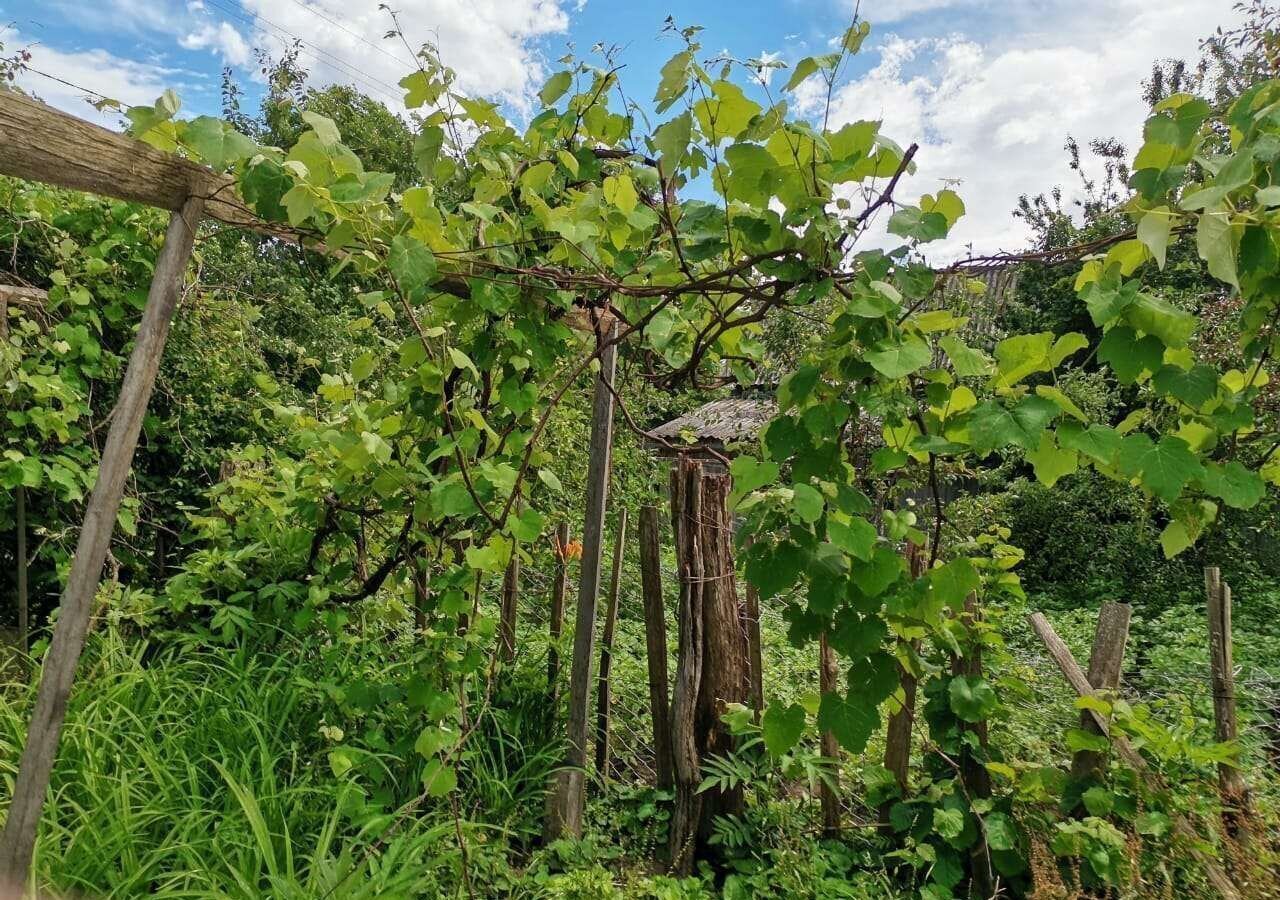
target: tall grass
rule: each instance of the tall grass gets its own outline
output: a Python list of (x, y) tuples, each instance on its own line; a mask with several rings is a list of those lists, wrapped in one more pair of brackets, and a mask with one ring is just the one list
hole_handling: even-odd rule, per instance
[[(39, 885), (55, 892), (100, 897), (346, 898), (435, 896), (457, 863), (451, 820), (413, 817), (372, 855), (365, 850), (387, 821), (346, 815), (361, 802), (359, 786), (335, 778), (326, 765), (319, 734), (321, 715), (299, 683), (300, 659), (230, 650), (205, 650), (145, 658), (145, 646), (105, 636), (95, 640), (70, 707), (36, 851), (35, 872)], [(34, 691), (27, 685), (10, 684), (0, 690), (0, 803), (7, 806)]]

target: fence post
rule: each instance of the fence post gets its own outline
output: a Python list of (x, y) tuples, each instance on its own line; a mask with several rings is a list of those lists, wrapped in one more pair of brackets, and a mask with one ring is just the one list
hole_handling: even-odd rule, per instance
[[(903, 693), (901, 705), (889, 715), (884, 756), (884, 766), (894, 777), (901, 794), (905, 798), (907, 789), (917, 690), (917, 676), (903, 664), (899, 662), (898, 671)], [(924, 548), (908, 541), (904, 550), (911, 578), (917, 579), (923, 576), (926, 563)], [(879, 809), (879, 819), (882, 831), (892, 833), (889, 815), (894, 801), (888, 800)], [(909, 646), (913, 654), (918, 651), (920, 641), (913, 641)]]
[(653, 722), (655, 762), (655, 786), (660, 790), (668, 790), (675, 784), (672, 769), (670, 708), (667, 663), (667, 634), (661, 581), (659, 513), (657, 507), (650, 505), (642, 508), (639, 522), (640, 557), (644, 607), (647, 663), (651, 717)]
[[(1232, 597), (1230, 587), (1222, 580), (1218, 567), (1205, 567), (1204, 574), (1206, 589), (1212, 688), (1216, 741), (1237, 743), (1238, 735), (1233, 665), (1232, 618)], [(1250, 841), (1251, 800), (1248, 788), (1239, 767), (1222, 761), (1219, 765), (1219, 788), (1223, 809), (1223, 823), (1227, 832), (1233, 839), (1245, 843)]]
[(31, 717), (0, 845), (0, 887), (25, 886), (40, 820), (74, 678), (87, 633), (92, 605), (110, 544), (119, 507), (175, 309), (181, 295), (184, 277), (204, 207), (204, 199), (192, 196), (172, 215), (157, 259), (141, 321), (113, 412), (95, 483), (87, 505), (49, 650), (44, 658), (35, 707)]
[[(1094, 697), (1093, 688), (1068, 648), (1042, 613), (1036, 612), (1028, 615), (1028, 622), (1067, 681), (1079, 697)], [(1204, 869), (1209, 881), (1225, 900), (1242, 900), (1239, 890), (1215, 859), (1198, 849), (1201, 839), (1194, 829), (1180, 813), (1173, 814), (1173, 830), (1186, 844), (1189, 853)], [(1152, 771), (1144, 759), (1122, 735), (1111, 736), (1107, 720), (1094, 710), (1087, 710), (1102, 733), (1110, 737), (1118, 754), (1153, 790), (1166, 791), (1168, 787), (1158, 773)]]
[(552, 595), (548, 627), (550, 640), (548, 655), (548, 692), (551, 700), (550, 705), (553, 709), (558, 698), (558, 685), (560, 666), (560, 655), (558, 646), (562, 633), (565, 597), (567, 592), (568, 570), (567, 548), (570, 538), (570, 531), (568, 522), (563, 522), (558, 525), (556, 535), (556, 560), (552, 588)]
[[(961, 779), (970, 797), (974, 799), (988, 799), (992, 794), (991, 778), (984, 761), (976, 756), (971, 746), (966, 742), (962, 746), (959, 763)], [(970, 851), (970, 871), (974, 888), (981, 897), (992, 896), (995, 878), (984, 833), (980, 835)], [(981, 644), (977, 635), (972, 635), (964, 656), (952, 658), (952, 675), (970, 678), (983, 678)], [(960, 732), (973, 734), (984, 756), (988, 745), (988, 727), (985, 719), (974, 723), (960, 722)], [(975, 592), (970, 592), (966, 598), (964, 612), (968, 620), (968, 627), (972, 631), (981, 619)]]
[(676, 789), (669, 834), (669, 856), (672, 873), (678, 876), (688, 875), (692, 870), (693, 852), (703, 799), (696, 791), (701, 778), (697, 718), (703, 659), (703, 563), (701, 518), (702, 514), (702, 473), (700, 464), (681, 455), (672, 473), (671, 498), (680, 594), (677, 616), (678, 652), (671, 707), (673, 767)]
[(595, 635), (595, 622), (601, 570), (603, 532), (611, 467), (613, 432), (613, 384), (616, 371), (616, 322), (603, 339), (608, 342), (600, 356), (600, 369), (595, 383), (587, 475), (586, 504), (570, 685), (566, 765), (555, 777), (554, 794), (544, 833), (552, 841), (564, 834), (580, 837), (585, 796), (585, 772)]
[[(1100, 609), (1092, 647), (1087, 678), (1094, 691), (1113, 692), (1118, 689), (1131, 618), (1131, 607), (1127, 603), (1105, 602)], [(1080, 781), (1100, 778), (1107, 758), (1100, 752), (1080, 749), (1072, 758), (1071, 772), (1073, 779)], [(1101, 734), (1098, 724), (1088, 712), (1081, 712), (1080, 728), (1094, 734)]]
[(512, 554), (504, 574), (501, 599), (501, 607), (499, 629), (500, 658), (508, 662), (514, 659), (519, 598), (520, 562), (518, 547), (512, 547)]
[[(839, 743), (832, 731), (823, 731), (820, 737), (820, 748), (823, 756), (836, 762), (832, 773), (832, 785), (820, 780), (818, 789), (822, 816), (824, 837), (837, 838), (841, 832), (840, 809), (838, 794), (839, 781), (838, 766), (841, 753)], [(838, 668), (835, 655), (828, 642), (827, 635), (824, 631), (820, 636), (819, 657), (820, 690), (822, 694), (838, 692)]]
[(747, 646), (749, 657), (750, 683), (750, 703), (756, 714), (757, 723), (764, 708), (762, 661), (761, 614), (758, 589), (748, 581), (745, 586), (745, 609), (747, 629)]
[(611, 687), (610, 682), (613, 644), (615, 635), (620, 593), (620, 584), (629, 511), (624, 507), (620, 511), (615, 539), (609, 596), (602, 636), (601, 657), (598, 679), (597, 697), (596, 762), (597, 772), (607, 781), (609, 776)]
[(28, 661), (30, 638), (28, 584), (27, 533), (26, 512), (26, 491), (24, 485), (18, 485), (15, 491), (15, 516), (17, 535), (16, 555), (18, 616), (18, 645), (21, 656), (21, 663), (24, 669)]

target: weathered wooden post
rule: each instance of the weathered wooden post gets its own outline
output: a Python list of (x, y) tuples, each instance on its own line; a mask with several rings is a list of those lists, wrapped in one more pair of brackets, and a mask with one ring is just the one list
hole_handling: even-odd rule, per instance
[[(968, 744), (963, 743), (959, 763), (961, 779), (970, 798), (984, 800), (992, 795), (991, 777), (983, 759), (976, 755)], [(990, 897), (994, 891), (995, 875), (984, 834), (980, 834), (970, 851), (970, 873), (973, 888), (980, 897)], [(965, 648), (965, 655), (952, 658), (952, 675), (980, 680), (983, 676), (981, 644), (977, 636), (973, 635)], [(972, 723), (960, 721), (960, 732), (973, 734), (984, 757), (988, 743), (988, 728), (985, 719)], [(981, 619), (976, 593), (970, 591), (965, 600), (964, 613), (971, 631)]]
[(703, 664), (703, 591), (704, 587), (702, 541), (702, 471), (699, 463), (681, 455), (673, 469), (671, 479), (671, 501), (680, 595), (677, 616), (678, 653), (671, 708), (673, 768), (676, 788), (669, 834), (669, 858), (672, 871), (677, 875), (686, 875), (692, 871), (694, 847), (703, 797), (696, 792), (701, 776), (701, 759), (696, 719)]
[(609, 778), (608, 765), (610, 755), (611, 667), (620, 593), (620, 586), (628, 517), (628, 512), (625, 507), (620, 510), (614, 546), (609, 594), (603, 630), (597, 690), (597, 721), (595, 754), (597, 771), (604, 780)]
[[(1028, 623), (1044, 645), (1050, 657), (1079, 697), (1093, 697), (1095, 691), (1068, 648), (1042, 613), (1036, 612), (1028, 615)], [(1241, 892), (1219, 864), (1217, 859), (1198, 849), (1202, 842), (1194, 827), (1178, 812), (1173, 813), (1173, 831), (1184, 841), (1189, 853), (1203, 868), (1210, 883), (1225, 900), (1241, 900)], [(1086, 710), (1102, 733), (1108, 736), (1120, 757), (1155, 791), (1168, 791), (1168, 786), (1157, 772), (1151, 770), (1144, 759), (1123, 736), (1110, 734), (1108, 721), (1095, 710)]]
[(762, 664), (761, 615), (758, 589), (748, 581), (745, 585), (745, 610), (747, 630), (747, 645), (749, 657), (750, 687), (750, 704), (756, 712), (758, 721), (764, 709), (763, 679)]
[(87, 632), (92, 605), (112, 535), (120, 502), (174, 312), (181, 294), (184, 276), (205, 202), (199, 197), (189, 197), (172, 216), (157, 260), (143, 315), (100, 459), (98, 477), (88, 503), (51, 643), (43, 664), (38, 692), (0, 845), (0, 885), (24, 885), (27, 879), (35, 840), (74, 677)]
[[(838, 791), (839, 784), (838, 765), (841, 753), (840, 746), (834, 733), (828, 730), (820, 735), (820, 748), (823, 756), (835, 761), (836, 767), (832, 774), (832, 785), (824, 781), (819, 783), (819, 794), (823, 825), (823, 836), (834, 839), (839, 836), (841, 827)], [(836, 692), (839, 688), (839, 672), (835, 655), (824, 632), (820, 637), (819, 658), (820, 692), (824, 694)]]
[[(1220, 742), (1237, 743), (1238, 735), (1233, 663), (1232, 618), (1232, 597), (1230, 587), (1222, 580), (1218, 567), (1205, 567), (1204, 574), (1206, 590), (1212, 690), (1216, 739)], [(1219, 788), (1223, 809), (1223, 823), (1228, 834), (1238, 842), (1248, 843), (1251, 838), (1249, 824), (1252, 817), (1250, 792), (1238, 766), (1223, 761), (1219, 766)]]
[(656, 506), (644, 506), (640, 514), (640, 555), (646, 638), (646, 650), (651, 717), (653, 723), (655, 763), (655, 786), (660, 790), (670, 789), (674, 783), (671, 752), (671, 729), (667, 658), (667, 634), (661, 581), (659, 512)]
[(15, 524), (17, 532), (15, 555), (16, 560), (18, 619), (18, 647), (25, 666), (30, 647), (27, 540), (26, 503), (26, 491), (24, 485), (18, 485), (15, 491)]
[[(1087, 675), (1089, 683), (1095, 691), (1114, 692), (1118, 689), (1131, 616), (1131, 607), (1126, 603), (1105, 602), (1100, 609)], [(1078, 780), (1096, 780), (1105, 769), (1106, 756), (1098, 751), (1080, 750), (1072, 757), (1071, 775)], [(1080, 728), (1094, 734), (1101, 734), (1095, 719), (1086, 712), (1081, 712)]]
[(730, 476), (721, 474), (703, 475), (699, 464), (682, 456), (673, 477), (673, 509), (677, 511), (677, 543), (681, 590), (679, 655), (673, 704), (672, 728), (676, 781), (676, 800), (672, 817), (670, 855), (673, 872), (690, 872), (694, 858), (708, 848), (716, 816), (739, 814), (744, 806), (742, 788), (698, 792), (703, 759), (732, 752), (735, 740), (721, 720), (726, 704), (747, 702), (750, 690), (747, 657), (745, 613), (736, 592), (732, 551), (732, 520), (727, 503), (730, 490)]
[(519, 598), (520, 564), (518, 549), (514, 548), (504, 574), (501, 601), (499, 632), (500, 655), (503, 661), (509, 662), (514, 659)]
[[(903, 695), (901, 704), (890, 712), (887, 729), (884, 757), (884, 766), (893, 775), (903, 798), (907, 791), (917, 690), (917, 679), (915, 673), (899, 662), (898, 670)], [(917, 579), (923, 576), (926, 564), (924, 548), (908, 541), (904, 551), (907, 560), (910, 578)], [(892, 832), (889, 816), (893, 801), (886, 801), (879, 810), (879, 820), (882, 831)], [(910, 648), (913, 653), (919, 649), (919, 641), (911, 642)]]
[(616, 371), (616, 345), (617, 325), (613, 324), (604, 338), (608, 343), (600, 356), (600, 370), (595, 385), (587, 477), (587, 493), (575, 628), (567, 732), (568, 750), (565, 769), (558, 773), (544, 834), (550, 840), (565, 834), (580, 836), (585, 796), (585, 768), (595, 635), (595, 622), (601, 570), (603, 530), (611, 466), (614, 400), (612, 387)]
[(567, 522), (561, 522), (556, 531), (556, 560), (552, 588), (552, 594), (548, 626), (550, 645), (548, 655), (548, 690), (553, 708), (558, 697), (558, 686), (560, 666), (560, 656), (558, 646), (562, 633), (565, 598), (568, 584), (568, 564), (567, 549), (570, 538), (570, 530)]

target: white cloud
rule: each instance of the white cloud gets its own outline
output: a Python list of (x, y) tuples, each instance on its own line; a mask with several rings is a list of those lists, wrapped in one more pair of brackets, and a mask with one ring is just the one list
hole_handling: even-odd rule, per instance
[(765, 67), (760, 70), (759, 76), (763, 83), (767, 86), (771, 84), (773, 76), (777, 70), (776, 68), (768, 67), (768, 64), (778, 62), (782, 60), (783, 55), (781, 51), (762, 51), (757, 58)]
[[(58, 81), (30, 71), (18, 76), (18, 86), (51, 105), (106, 126), (116, 125), (120, 117), (116, 112), (98, 112), (86, 99), (89, 95), (84, 88), (128, 105), (150, 104), (168, 87), (174, 86), (189, 74), (180, 70), (118, 57), (102, 49), (91, 49), (80, 51), (63, 51), (35, 43), (31, 48), (33, 69), (63, 79)], [(21, 48), (32, 43), (29, 38), (11, 28), (0, 28), (0, 42), (8, 48)]]
[[(457, 87), (465, 93), (496, 96), (518, 108), (526, 108), (532, 95), (541, 87), (545, 72), (538, 49), (539, 41), (567, 31), (568, 17), (559, 0), (402, 0), (394, 5), (407, 39), (414, 52), (426, 40), (438, 45), (445, 64), (458, 71)], [(272, 0), (243, 0), (243, 7), (261, 18), (250, 42), (278, 53), (292, 34), (306, 40), (302, 58), (318, 83), (349, 82), (389, 102), (401, 95), (396, 83), (414, 67), (410, 53), (401, 41), (383, 39), (391, 24), (389, 16), (371, 3), (354, 6), (341, 0), (304, 0), (300, 3), (281, 4)]]
[(239, 32), (226, 22), (221, 22), (216, 25), (206, 21), (196, 29), (179, 38), (179, 45), (188, 50), (208, 49), (217, 53), (228, 64), (241, 67), (248, 62), (250, 57), (250, 48)]
[(875, 24), (898, 22), (925, 13), (935, 13), (945, 9), (959, 7), (971, 7), (984, 5), (981, 0), (863, 0), (859, 5), (860, 17)]
[(918, 141), (918, 174), (900, 184), (899, 195), (907, 200), (938, 189), (946, 179), (956, 179), (968, 211), (949, 238), (934, 251), (940, 258), (962, 255), (968, 243), (978, 252), (1020, 248), (1028, 237), (1023, 224), (1009, 215), (1021, 193), (1038, 193), (1060, 183), (1069, 191), (1075, 186), (1062, 145), (1069, 134), (1082, 141), (1116, 136), (1135, 152), (1146, 113), (1139, 87), (1156, 59), (1174, 57), (1195, 60), (1199, 41), (1227, 16), (1219, 0), (1170, 0), (1156, 8), (1140, 0), (1079, 0), (1073, 3), (1023, 0), (1006, 21), (1019, 23), (1016, 31), (982, 37), (956, 34), (947, 37), (905, 40), (891, 34), (878, 43), (879, 61), (864, 77), (839, 89), (833, 101), (832, 122), (837, 124), (860, 119), (883, 119), (883, 133), (904, 145)]

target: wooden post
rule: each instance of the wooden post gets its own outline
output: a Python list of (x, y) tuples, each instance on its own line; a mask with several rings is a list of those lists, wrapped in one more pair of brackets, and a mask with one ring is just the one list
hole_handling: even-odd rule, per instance
[[(1100, 609), (1088, 670), (1088, 680), (1094, 691), (1113, 692), (1118, 689), (1131, 616), (1131, 607), (1126, 603), (1105, 602)], [(1071, 770), (1073, 779), (1084, 781), (1098, 779), (1104, 770), (1106, 759), (1103, 753), (1081, 749), (1073, 756)], [(1081, 729), (1096, 734), (1101, 734), (1092, 716), (1082, 712), (1080, 725)]]
[[(1093, 688), (1069, 650), (1043, 614), (1036, 612), (1028, 616), (1029, 624), (1045, 646), (1048, 653), (1077, 695), (1081, 697), (1094, 696)], [(1209, 881), (1225, 900), (1241, 900), (1240, 892), (1216, 860), (1199, 849), (1202, 839), (1180, 813), (1173, 812), (1173, 829), (1183, 840), (1188, 852), (1204, 869)], [(1167, 791), (1168, 787), (1158, 773), (1150, 769), (1143, 758), (1122, 735), (1111, 735), (1108, 720), (1095, 710), (1087, 710), (1102, 734), (1110, 737), (1113, 746), (1124, 761), (1157, 792)]]
[[(732, 481), (726, 473), (703, 476), (700, 523), (703, 576), (702, 601), (703, 623), (702, 627), (703, 659), (696, 720), (701, 760), (730, 754), (736, 746), (735, 738), (722, 720), (727, 704), (748, 702), (750, 689), (745, 614), (736, 590), (733, 550), (733, 520), (727, 505)], [(720, 816), (741, 814), (745, 805), (742, 785), (730, 789), (705, 791), (701, 805), (697, 847), (699, 856), (704, 858), (713, 847), (714, 821)]]
[(597, 690), (597, 720), (595, 753), (597, 773), (607, 781), (609, 776), (608, 767), (610, 755), (610, 718), (611, 696), (610, 684), (612, 652), (616, 628), (620, 591), (620, 586), (628, 517), (628, 512), (625, 507), (620, 510), (615, 541), (609, 595), (603, 629)]
[(42, 674), (0, 847), (0, 885), (25, 886), (38, 827), (73, 681), (88, 628), (91, 609), (114, 528), (116, 516), (163, 351), (173, 313), (182, 292), (183, 278), (192, 250), (204, 203), (200, 197), (190, 197), (170, 220), (163, 246), (157, 259), (147, 301), (101, 455), (97, 480), (90, 497)]
[(15, 491), (15, 521), (17, 533), (16, 552), (18, 619), (18, 646), (21, 657), (20, 663), (25, 667), (29, 653), (29, 616), (26, 499), (26, 491), (24, 485), (18, 485)]
[(499, 629), (499, 649), (501, 660), (508, 662), (514, 659), (519, 596), (520, 564), (518, 548), (513, 547), (511, 558), (505, 571), (502, 590)]
[[(585, 795), (584, 781), (595, 634), (595, 621), (600, 579), (604, 522), (611, 466), (614, 403), (612, 389), (616, 368), (616, 344), (610, 343), (600, 355), (600, 371), (595, 385), (587, 477), (587, 490), (577, 608), (575, 620), (574, 650), (570, 680), (570, 701), (567, 732), (568, 750), (565, 769), (557, 773), (554, 798), (544, 833), (551, 840), (566, 834), (580, 837)], [(615, 323), (608, 331), (606, 340), (611, 341), (616, 337), (617, 327)]]
[(661, 581), (659, 513), (655, 506), (644, 506), (640, 514), (640, 556), (645, 622), (647, 665), (651, 715), (654, 730), (655, 786), (660, 790), (668, 790), (674, 785), (667, 659), (667, 634)]
[(425, 642), (425, 633), (427, 626), (427, 610), (429, 599), (429, 579), (426, 559), (420, 558), (415, 561), (411, 576), (413, 581), (414, 597), (414, 611), (415, 641), (420, 643)]
[[(1230, 587), (1222, 580), (1218, 567), (1205, 567), (1204, 574), (1206, 589), (1212, 689), (1216, 740), (1222, 743), (1237, 743), (1238, 734), (1233, 665), (1232, 615), (1232, 597)], [(1251, 838), (1249, 823), (1252, 817), (1250, 792), (1238, 765), (1222, 762), (1219, 766), (1219, 788), (1223, 809), (1223, 822), (1228, 834), (1237, 841), (1248, 843)]]
[(558, 698), (558, 686), (560, 666), (560, 656), (558, 646), (562, 633), (565, 597), (567, 590), (567, 581), (568, 561), (565, 554), (570, 538), (570, 530), (567, 522), (562, 522), (557, 528), (556, 536), (557, 556), (552, 587), (552, 595), (549, 619), (549, 629), (550, 645), (548, 653), (548, 691), (553, 709)]
[(757, 723), (764, 707), (762, 660), (761, 618), (759, 595), (758, 589), (748, 581), (745, 586), (745, 609), (747, 632), (747, 644), (749, 657), (750, 689), (750, 704), (756, 712)]
[[(819, 783), (819, 794), (823, 825), (823, 836), (829, 838), (837, 838), (841, 832), (840, 811), (838, 792), (838, 767), (832, 776), (833, 784), (828, 785), (825, 781)], [(839, 672), (835, 655), (828, 643), (827, 635), (824, 631), (820, 638), (819, 657), (820, 691), (824, 694), (836, 692), (839, 688)], [(839, 743), (832, 731), (824, 731), (820, 737), (820, 747), (823, 756), (833, 760), (838, 764), (841, 753)]]
[(694, 849), (703, 796), (696, 791), (701, 778), (701, 758), (696, 721), (703, 663), (703, 592), (704, 588), (702, 538), (702, 471), (699, 463), (681, 455), (672, 474), (671, 498), (680, 594), (677, 616), (678, 654), (672, 700), (671, 725), (673, 764), (676, 790), (669, 833), (669, 857), (672, 874), (684, 876), (692, 872)]
[[(959, 765), (961, 778), (971, 800), (985, 800), (992, 795), (991, 777), (983, 759), (976, 755), (966, 741), (961, 746)], [(985, 836), (980, 834), (970, 851), (970, 872), (973, 888), (981, 898), (993, 896), (995, 877)], [(969, 642), (964, 657), (953, 657), (951, 674), (973, 679), (983, 677), (981, 644), (975, 634)], [(988, 743), (988, 728), (985, 719), (974, 723), (960, 722), (960, 733), (972, 733), (984, 757)], [(971, 591), (966, 598), (964, 611), (971, 631), (980, 619), (976, 594)]]
[[(898, 669), (903, 695), (901, 705), (891, 712), (888, 721), (884, 759), (884, 767), (893, 774), (901, 794), (905, 799), (907, 788), (918, 682), (916, 676), (909, 668), (899, 663)], [(917, 579), (923, 576), (926, 564), (925, 549), (909, 541), (904, 550), (911, 578)], [(892, 833), (889, 814), (893, 804), (892, 800), (884, 802), (879, 811), (879, 820), (882, 832)], [(914, 641), (910, 646), (913, 653), (919, 650), (919, 641)]]

